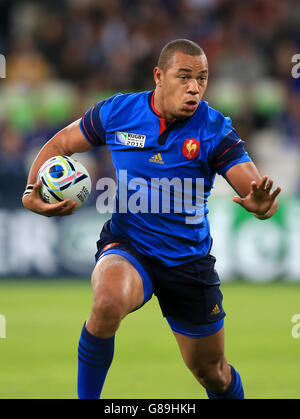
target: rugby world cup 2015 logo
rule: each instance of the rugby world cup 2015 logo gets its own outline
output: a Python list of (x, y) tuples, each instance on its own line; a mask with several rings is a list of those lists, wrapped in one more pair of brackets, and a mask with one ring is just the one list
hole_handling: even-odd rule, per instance
[(127, 139), (127, 133), (118, 131), (117, 133), (116, 131), (116, 142), (122, 144), (124, 144), (125, 146)]
[(199, 141), (193, 138), (189, 139), (186, 139), (183, 144), (182, 151), (183, 155), (189, 160), (194, 158), (198, 156), (199, 155), (200, 145)]
[(142, 134), (117, 131), (115, 134), (115, 143), (131, 147), (144, 148), (145, 145), (146, 135)]

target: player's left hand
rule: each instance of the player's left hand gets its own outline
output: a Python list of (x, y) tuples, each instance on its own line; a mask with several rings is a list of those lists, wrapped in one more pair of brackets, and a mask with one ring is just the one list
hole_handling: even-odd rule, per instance
[(43, 200), (40, 193), (40, 188), (42, 184), (41, 179), (33, 185), (33, 189), (30, 193), (23, 196), (22, 201), (24, 207), (29, 210), (36, 213), (47, 217), (60, 216), (66, 216), (71, 215), (76, 211), (77, 202), (67, 199), (61, 202), (54, 204), (50, 204), (44, 201)]
[(232, 200), (242, 206), (243, 208), (257, 216), (265, 216), (274, 204), (276, 198), (282, 190), (279, 186), (272, 192), (273, 183), (273, 179), (268, 179), (268, 176), (264, 176), (259, 182), (253, 181), (251, 182), (250, 189), (249, 193), (243, 198), (236, 196), (233, 197)]

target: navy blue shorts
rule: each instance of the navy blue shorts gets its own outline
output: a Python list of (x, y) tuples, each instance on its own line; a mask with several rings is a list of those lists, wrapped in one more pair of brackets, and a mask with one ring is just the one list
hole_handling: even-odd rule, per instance
[(144, 293), (144, 304), (155, 294), (158, 299), (163, 314), (173, 331), (192, 337), (203, 337), (215, 333), (223, 327), (225, 314), (222, 304), (223, 297), (219, 287), (220, 279), (214, 267), (216, 258), (209, 254), (195, 262), (180, 265), (173, 267), (166, 267), (157, 260), (144, 255), (137, 251), (131, 243), (123, 238), (114, 236), (109, 229), (110, 219), (104, 225), (97, 244), (96, 262), (108, 254), (117, 254), (127, 259), (139, 273), (143, 281)]

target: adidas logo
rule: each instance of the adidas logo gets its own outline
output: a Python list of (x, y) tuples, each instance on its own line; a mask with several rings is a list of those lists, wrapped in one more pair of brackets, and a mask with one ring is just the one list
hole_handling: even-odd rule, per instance
[(150, 162), (161, 164), (164, 164), (164, 162), (162, 158), (160, 153), (159, 153), (155, 155), (150, 158), (149, 161)]
[(219, 314), (221, 310), (220, 309), (218, 305), (219, 304), (216, 304), (210, 314), (211, 315), (215, 315)]

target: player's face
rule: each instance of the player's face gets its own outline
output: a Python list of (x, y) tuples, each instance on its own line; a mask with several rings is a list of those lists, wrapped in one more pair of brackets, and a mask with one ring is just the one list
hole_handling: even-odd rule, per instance
[(157, 88), (157, 101), (155, 104), (157, 108), (166, 119), (171, 120), (175, 118), (181, 119), (191, 117), (196, 111), (206, 89), (208, 76), (208, 65), (206, 55), (192, 56), (180, 52), (176, 52), (170, 60), (165, 71), (157, 67), (154, 70), (154, 76)]

